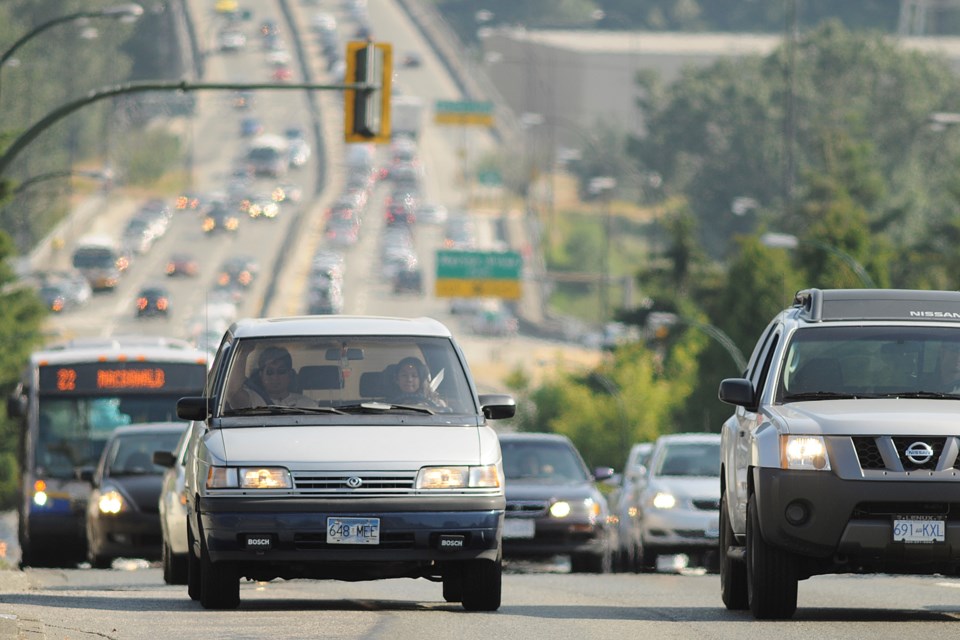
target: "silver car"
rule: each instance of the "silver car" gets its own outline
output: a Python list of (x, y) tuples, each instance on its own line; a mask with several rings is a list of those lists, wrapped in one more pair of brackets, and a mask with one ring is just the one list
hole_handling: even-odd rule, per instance
[(162, 564), (164, 581), (168, 584), (186, 584), (187, 578), (186, 496), (184, 489), (184, 461), (186, 448), (192, 429), (186, 429), (177, 444), (176, 448), (171, 451), (162, 450), (153, 453), (153, 463), (168, 468), (164, 473), (159, 502), (159, 510), (162, 535)]
[(658, 556), (669, 554), (686, 554), (691, 564), (705, 565), (710, 570), (716, 570), (719, 528), (720, 476), (720, 434), (689, 433), (665, 435), (658, 438), (650, 456), (649, 469), (639, 496), (639, 509), (641, 557), (641, 570), (652, 571), (656, 569)]

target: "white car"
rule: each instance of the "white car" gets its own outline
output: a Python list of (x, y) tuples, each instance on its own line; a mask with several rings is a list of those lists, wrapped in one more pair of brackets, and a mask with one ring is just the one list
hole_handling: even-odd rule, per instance
[(407, 577), (442, 582), (443, 598), (472, 611), (495, 611), (501, 604), (502, 531), (505, 508), (504, 475), (499, 439), (487, 420), (513, 417), (516, 405), (510, 395), (478, 395), (462, 352), (448, 329), (433, 319), (327, 316), (238, 320), (226, 333), (211, 374), (208, 396), (181, 398), (176, 408), (180, 418), (194, 420), (185, 460), (185, 499), (187, 508), (188, 594), (209, 609), (235, 609), (240, 603), (240, 580), (321, 579), (356, 581)]
[(656, 571), (658, 555), (686, 554), (690, 564), (705, 566), (712, 571), (718, 567), (717, 551), (719, 532), (720, 472), (720, 434), (689, 433), (664, 435), (658, 438), (650, 455), (648, 471), (638, 498), (638, 514), (640, 525), (641, 571)]
[(159, 502), (159, 510), (162, 535), (162, 564), (164, 581), (168, 584), (187, 584), (187, 559), (186, 512), (184, 486), (184, 457), (191, 430), (186, 428), (174, 451), (158, 451), (153, 453), (153, 463), (166, 467), (163, 478)]

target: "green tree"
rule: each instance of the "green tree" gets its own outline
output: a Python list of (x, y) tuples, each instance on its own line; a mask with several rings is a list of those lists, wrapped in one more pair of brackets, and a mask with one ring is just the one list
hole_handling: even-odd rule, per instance
[[(6, 233), (0, 231), (0, 343), (3, 347), (0, 351), (0, 394), (6, 397), (18, 381), (31, 352), (42, 342), (42, 324), (46, 314), (45, 308), (33, 290), (17, 285), (16, 275), (10, 265), (14, 252), (12, 240)], [(17, 449), (20, 439), (18, 424), (6, 418), (4, 413), (0, 421), (0, 508), (9, 509), (15, 505), (18, 478)]]

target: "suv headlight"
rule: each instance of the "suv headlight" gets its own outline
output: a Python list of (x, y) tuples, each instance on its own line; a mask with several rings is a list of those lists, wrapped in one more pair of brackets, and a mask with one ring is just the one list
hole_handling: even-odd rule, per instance
[(502, 475), (497, 465), (472, 466), (428, 467), (421, 468), (417, 476), (416, 489), (442, 489), (485, 488), (497, 488), (502, 486)]
[(783, 469), (806, 470), (830, 470), (830, 463), (823, 436), (795, 435), (781, 436), (781, 465)]
[(292, 489), (292, 483), (289, 471), (285, 468), (275, 467), (209, 467), (206, 485), (208, 489), (238, 488), (243, 489)]

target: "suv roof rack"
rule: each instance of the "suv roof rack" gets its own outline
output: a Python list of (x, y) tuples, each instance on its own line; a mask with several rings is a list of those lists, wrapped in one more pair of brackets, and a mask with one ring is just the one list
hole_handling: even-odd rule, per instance
[(798, 291), (795, 296), (793, 306), (800, 318), (810, 322), (819, 322), (857, 320), (879, 320), (944, 321), (960, 322), (960, 291), (877, 289), (823, 289), (811, 288)]

